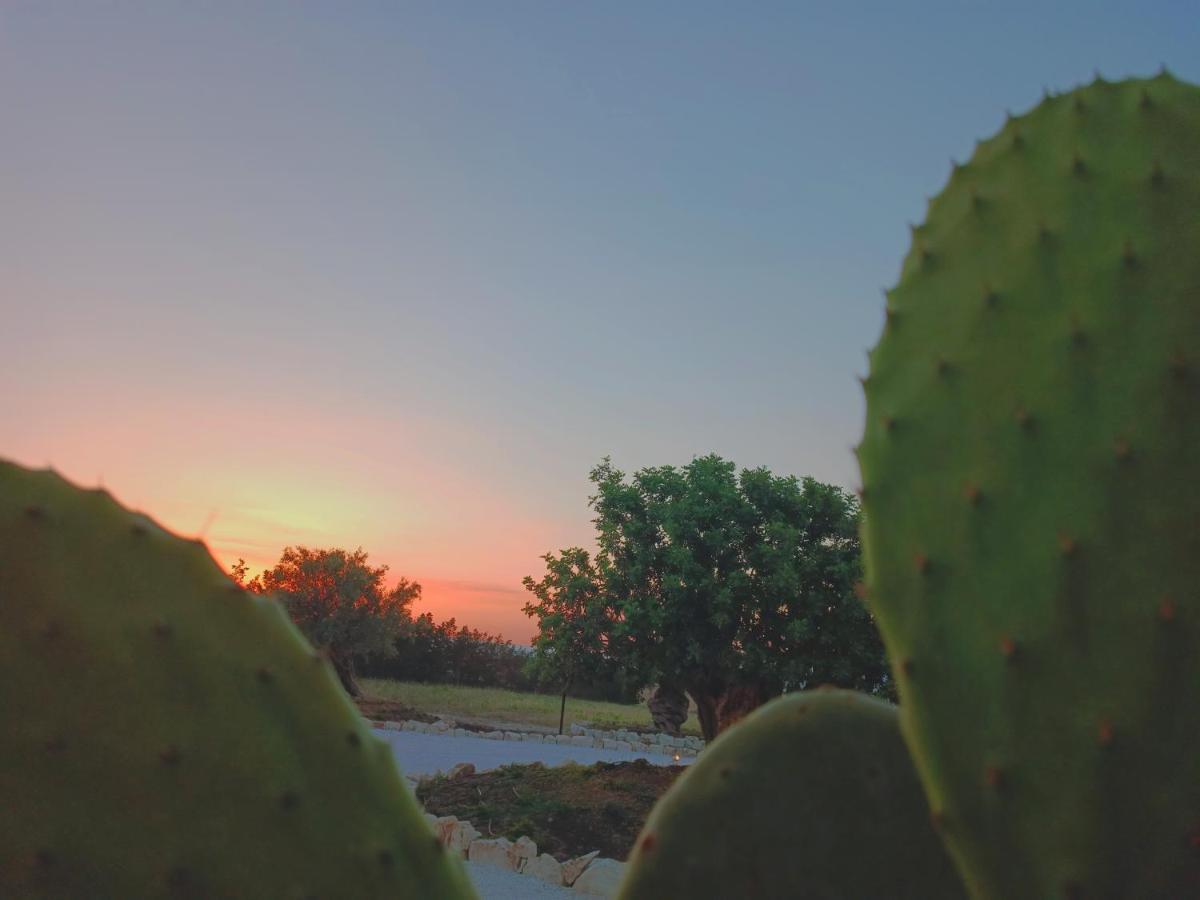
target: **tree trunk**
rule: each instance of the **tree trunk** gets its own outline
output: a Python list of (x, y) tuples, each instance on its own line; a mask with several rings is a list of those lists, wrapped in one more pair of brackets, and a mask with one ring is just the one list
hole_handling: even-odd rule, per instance
[(718, 694), (698, 689), (689, 689), (688, 692), (697, 705), (697, 714), (704, 740), (708, 742), (715, 738), (718, 732), (717, 704)]
[(757, 683), (747, 683), (729, 686), (689, 687), (688, 692), (696, 703), (698, 716), (704, 741), (708, 742), (769, 699), (769, 693), (764, 685)]
[(352, 657), (342, 658), (330, 651), (329, 658), (343, 687), (352, 698), (358, 698), (362, 696), (362, 691), (356, 677), (355, 669)]
[(560, 711), (560, 719), (558, 733), (560, 735), (564, 734), (565, 706), (568, 692), (574, 678), (569, 678), (564, 684), (562, 689)]
[(763, 685), (754, 683), (736, 685), (729, 687), (720, 698), (717, 705), (718, 734), (740, 720), (769, 699), (768, 693)]

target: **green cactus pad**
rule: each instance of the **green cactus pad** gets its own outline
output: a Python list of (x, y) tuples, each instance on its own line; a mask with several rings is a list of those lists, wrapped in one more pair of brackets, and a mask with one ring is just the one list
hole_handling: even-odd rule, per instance
[(942, 832), (974, 896), (999, 898), (1200, 897), (1200, 90), (1163, 74), (1153, 79), (1094, 84), (1047, 100), (1008, 124), (955, 171), (914, 236), (866, 382), (867, 423), (859, 454), (863, 476), (867, 593), (898, 676), (903, 730)]
[(130, 513), (104, 492), (80, 490), (51, 472), (33, 472), (0, 461), (0, 885), (2, 897), (203, 897), (208, 898), (471, 897), (462, 868), (446, 856), (402, 785), (389, 749), (355, 712), (329, 667), (307, 644), (274, 601), (242, 592), (223, 574), (201, 544), (172, 536), (143, 516)]
[(966, 897), (961, 882), (930, 823), (928, 808), (899, 731), (895, 706), (854, 692), (824, 689), (780, 698), (759, 709), (717, 739), (656, 805), (639, 838), (619, 895), (624, 900), (703, 897), (809, 900), (936, 900)]

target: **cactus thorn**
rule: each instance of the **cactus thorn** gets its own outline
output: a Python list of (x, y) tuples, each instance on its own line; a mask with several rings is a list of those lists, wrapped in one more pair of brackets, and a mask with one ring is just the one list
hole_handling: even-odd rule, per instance
[(1173, 621), (1176, 616), (1176, 604), (1174, 599), (1168, 596), (1163, 598), (1158, 607), (1157, 614), (1159, 620), (1165, 623)]
[(935, 369), (936, 373), (939, 377), (944, 378), (951, 372), (951, 365), (943, 358), (939, 357), (935, 364)]
[(980, 487), (972, 482), (967, 484), (964, 490), (964, 495), (968, 503), (972, 506), (979, 506), (983, 499)]
[[(653, 833), (648, 833), (643, 836), (640, 847), (643, 852), (649, 852), (653, 850), (657, 843), (657, 836)], [(729, 768), (722, 769), (722, 776), (728, 777)]]
[(1132, 450), (1128, 441), (1124, 439), (1118, 439), (1114, 445), (1114, 456), (1118, 462), (1124, 462), (1129, 460), (1132, 454)]
[(165, 765), (170, 766), (175, 766), (181, 761), (181, 753), (175, 745), (168, 745), (160, 751), (159, 756), (160, 761)]
[(1138, 263), (1138, 259), (1131, 240), (1126, 238), (1122, 250), (1122, 261), (1127, 268), (1132, 268), (1136, 267)]
[(985, 769), (984, 778), (985, 784), (989, 787), (995, 790), (999, 790), (1004, 787), (1005, 777), (1003, 770), (999, 767), (995, 765), (988, 765)]
[(1066, 534), (1061, 534), (1058, 539), (1059, 548), (1062, 556), (1068, 558), (1074, 557), (1078, 551), (1078, 543), (1074, 538)]
[(1015, 420), (1018, 426), (1024, 431), (1028, 432), (1032, 430), (1033, 426), (1033, 419), (1030, 413), (1025, 408), (1019, 408), (1015, 414)]
[(1018, 646), (1012, 637), (1006, 635), (1000, 638), (999, 646), (1002, 654), (1006, 660), (1011, 661), (1015, 659), (1017, 652)]
[(900, 660), (899, 667), (901, 672), (907, 677), (911, 677), (914, 670), (914, 665), (913, 660), (909, 657), (905, 657)]
[(917, 572), (922, 575), (927, 575), (931, 567), (931, 562), (926, 554), (917, 552), (912, 559)]
[(891, 433), (895, 428), (896, 423), (894, 418), (890, 416), (884, 416), (881, 420), (882, 427), (884, 428), (885, 432)]
[(1106, 719), (1100, 722), (1097, 731), (1097, 739), (1100, 746), (1110, 746), (1114, 737), (1114, 730), (1110, 721)]

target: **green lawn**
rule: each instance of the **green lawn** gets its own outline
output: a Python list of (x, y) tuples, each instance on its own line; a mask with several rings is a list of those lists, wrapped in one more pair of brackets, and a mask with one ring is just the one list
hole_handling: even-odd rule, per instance
[[(397, 701), (425, 713), (479, 718), (512, 723), (545, 726), (557, 729), (561, 699), (554, 695), (515, 692), (501, 689), (404, 682), (382, 679), (364, 679), (361, 684), (368, 697)], [(566, 722), (587, 721), (598, 727), (608, 728), (631, 727), (652, 728), (652, 720), (645, 705), (630, 705), (588, 700), (567, 698)], [(684, 733), (700, 735), (699, 725), (693, 712), (684, 726)]]

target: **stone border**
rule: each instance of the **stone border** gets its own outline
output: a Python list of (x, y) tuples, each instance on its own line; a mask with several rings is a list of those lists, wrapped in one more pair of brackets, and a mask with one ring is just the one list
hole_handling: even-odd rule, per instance
[(561, 863), (547, 853), (539, 854), (536, 843), (527, 836), (521, 836), (515, 843), (503, 837), (487, 839), (468, 821), (452, 816), (438, 817), (426, 812), (422, 814), (430, 825), (438, 841), (452, 854), (479, 864), (493, 866), (536, 878), (559, 887), (572, 887), (579, 894), (606, 897), (614, 897), (626, 865), (622, 862), (599, 857), (599, 850)]
[(649, 735), (623, 730), (606, 730), (590, 728), (586, 723), (572, 723), (567, 734), (549, 735), (539, 732), (503, 731), (497, 730), (482, 732), (456, 727), (453, 722), (441, 719), (431, 724), (413, 720), (400, 722), (371, 720), (372, 726), (391, 731), (410, 731), (420, 733), (501, 741), (517, 741), (552, 744), (668, 756), (677, 760), (696, 757), (704, 748), (704, 741), (694, 736), (676, 737), (661, 733)]

